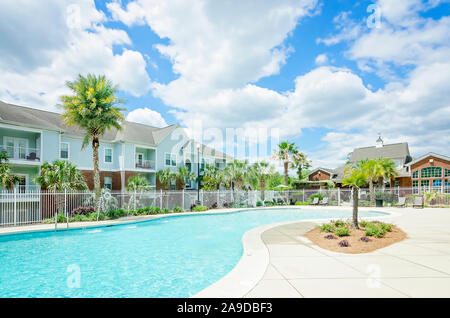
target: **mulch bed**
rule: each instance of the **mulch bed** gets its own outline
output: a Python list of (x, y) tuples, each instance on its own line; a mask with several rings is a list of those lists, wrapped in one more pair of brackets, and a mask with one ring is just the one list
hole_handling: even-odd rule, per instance
[[(365, 236), (365, 229), (351, 229), (350, 236), (339, 237), (333, 234), (336, 239), (327, 239), (324, 237), (333, 233), (329, 233), (323, 232), (318, 228), (311, 230), (304, 235), (306, 237), (321, 248), (332, 251), (353, 254), (367, 253), (393, 244), (402, 241), (407, 237), (406, 233), (394, 225), (391, 232), (387, 232), (384, 237), (380, 238), (366, 236), (371, 240), (368, 242), (361, 241), (361, 237)], [(350, 245), (347, 247), (343, 247), (339, 246), (339, 242), (346, 239)]]

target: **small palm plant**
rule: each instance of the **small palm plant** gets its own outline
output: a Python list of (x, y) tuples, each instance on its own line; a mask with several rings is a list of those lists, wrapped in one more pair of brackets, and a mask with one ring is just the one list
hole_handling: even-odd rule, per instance
[(252, 178), (256, 179), (259, 184), (261, 193), (261, 200), (264, 201), (265, 199), (265, 192), (266, 184), (271, 177), (274, 173), (274, 169), (273, 167), (269, 165), (269, 163), (263, 161), (261, 162), (257, 162), (252, 165), (250, 169), (249, 173)]
[(206, 164), (202, 179), (202, 188), (207, 191), (218, 190), (221, 184), (223, 184), (224, 180), (224, 176), (222, 172), (216, 167), (212, 165)]
[(2, 152), (1, 154), (0, 152), (0, 186), (5, 188), (8, 190), (12, 190), (17, 182), (20, 181), (18, 177), (12, 173), (10, 165), (8, 163), (8, 156), (6, 152)]
[(62, 106), (64, 110), (62, 116), (66, 125), (79, 127), (85, 133), (82, 145), (83, 149), (91, 142), (93, 153), (94, 186), (97, 204), (101, 193), (101, 188), (99, 166), (99, 157), (98, 153), (100, 144), (100, 139), (105, 133), (105, 132), (114, 128), (120, 130), (124, 117), (122, 113), (123, 109), (115, 107), (116, 105), (124, 102), (115, 95), (119, 87), (113, 85), (111, 81), (107, 80), (104, 76), (97, 76), (89, 74), (86, 77), (79, 75), (76, 81), (66, 83), (67, 87), (72, 90), (73, 95), (67, 95), (61, 96)]
[(194, 172), (190, 171), (188, 167), (184, 166), (180, 167), (178, 167), (177, 171), (175, 174), (175, 179), (181, 183), (183, 190), (186, 186), (186, 182), (190, 181), (194, 181), (196, 178)]
[[(41, 167), (41, 171), (39, 175), (35, 177), (34, 181), (45, 189), (53, 191), (65, 191), (84, 190), (88, 188), (81, 172), (70, 162), (62, 160), (57, 160), (52, 163), (45, 162)], [(56, 201), (58, 213), (64, 212), (64, 201), (65, 199), (63, 195), (56, 195)]]
[(139, 174), (132, 176), (128, 179), (128, 183), (126, 187), (126, 190), (131, 192), (132, 191), (136, 191), (141, 192), (149, 190), (151, 188), (149, 183), (147, 179)]
[(360, 161), (353, 166), (345, 170), (344, 174), (344, 178), (342, 182), (343, 186), (352, 187), (353, 207), (352, 226), (359, 229), (358, 222), (358, 203), (359, 205), (358, 190), (367, 184), (367, 180), (368, 178), (364, 168), (364, 162)]
[(169, 189), (171, 183), (175, 178), (175, 174), (168, 168), (164, 170), (159, 170), (156, 174), (156, 178), (157, 178), (160, 184), (162, 189), (167, 190)]

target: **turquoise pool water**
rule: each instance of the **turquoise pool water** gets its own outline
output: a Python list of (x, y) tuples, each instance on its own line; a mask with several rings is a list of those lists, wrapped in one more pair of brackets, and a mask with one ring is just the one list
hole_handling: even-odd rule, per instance
[[(150, 221), (109, 227), (0, 236), (0, 297), (188, 297), (198, 292), (226, 275), (238, 263), (243, 251), (241, 240), (244, 233), (250, 229), (263, 225), (285, 221), (324, 218), (351, 218), (351, 211), (297, 209), (268, 209), (250, 210), (227, 214), (180, 216), (168, 217)], [(361, 212), (360, 216), (379, 216), (385, 214), (378, 212)]]

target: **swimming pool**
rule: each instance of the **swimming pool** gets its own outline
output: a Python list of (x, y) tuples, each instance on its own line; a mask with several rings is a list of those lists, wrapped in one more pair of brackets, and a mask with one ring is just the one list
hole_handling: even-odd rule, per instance
[[(0, 297), (190, 297), (224, 276), (238, 263), (243, 251), (242, 236), (248, 230), (262, 225), (286, 221), (327, 218), (351, 218), (351, 211), (337, 210), (309, 210), (305, 208), (292, 208), (288, 209), (253, 209), (232, 213), (197, 215), (179, 215), (143, 222), (106, 227), (9, 235), (0, 236)], [(360, 212), (360, 216), (380, 216), (386, 214), (379, 212)]]

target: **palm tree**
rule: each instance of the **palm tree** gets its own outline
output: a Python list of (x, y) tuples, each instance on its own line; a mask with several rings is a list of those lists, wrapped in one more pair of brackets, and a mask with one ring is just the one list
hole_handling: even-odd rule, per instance
[(107, 80), (104, 76), (97, 76), (89, 74), (85, 77), (79, 74), (76, 81), (66, 83), (67, 87), (73, 91), (73, 95), (67, 95), (61, 96), (62, 106), (64, 110), (62, 116), (66, 125), (71, 126), (77, 126), (85, 132), (82, 147), (86, 147), (91, 142), (93, 153), (94, 187), (96, 196), (97, 204), (101, 193), (98, 152), (100, 143), (99, 139), (105, 134), (105, 132), (114, 128), (120, 130), (124, 117), (122, 113), (123, 109), (114, 106), (124, 102), (115, 95), (119, 87), (113, 85), (111, 81)]
[(64, 191), (83, 190), (88, 189), (82, 173), (76, 168), (76, 166), (69, 162), (64, 160), (57, 160), (52, 163), (45, 162), (41, 167), (41, 171), (39, 175), (35, 177), (35, 182), (39, 184), (43, 187), (49, 190), (54, 191)]
[(229, 163), (228, 163), (224, 170), (224, 173), (226, 177), (229, 182), (231, 187), (234, 191), (235, 188), (239, 189), (242, 189), (247, 178), (248, 174), (247, 167), (248, 163), (247, 160), (240, 160), (236, 159)]
[(378, 181), (379, 179), (382, 175), (382, 169), (380, 165), (378, 160), (372, 159), (370, 160), (361, 160), (359, 163), (360, 167), (364, 172), (366, 174), (368, 183), (369, 183), (370, 201), (371, 206), (375, 206), (375, 199), (374, 182)]
[(303, 178), (302, 173), (304, 168), (305, 169), (309, 169), (311, 167), (311, 163), (307, 158), (305, 154), (298, 151), (297, 151), (293, 153), (292, 158), (291, 167), (295, 169), (297, 169), (297, 174), (300, 182)]
[(298, 149), (295, 145), (295, 143), (290, 143), (287, 141), (285, 141), (278, 144), (278, 148), (275, 151), (274, 156), (273, 154), (274, 159), (282, 161), (284, 166), (284, 182), (285, 186), (288, 186), (289, 182), (288, 174), (289, 172), (289, 164), (294, 161), (292, 160), (294, 153), (298, 153)]
[(342, 182), (343, 186), (347, 186), (352, 187), (353, 207), (353, 211), (352, 226), (359, 229), (358, 222), (358, 205), (359, 201), (358, 194), (358, 189), (366, 185), (368, 177), (363, 166), (365, 162), (359, 162), (352, 167), (345, 170), (344, 174), (344, 178)]
[(8, 156), (6, 152), (2, 152), (1, 154), (0, 152), (0, 186), (5, 188), (8, 190), (12, 190), (17, 182), (20, 181), (18, 177), (12, 173), (10, 165), (8, 163)]
[(396, 178), (394, 177), (397, 177), (399, 172), (398, 171), (396, 167), (396, 163), (390, 158), (379, 158), (378, 160), (380, 168), (381, 175), (379, 179), (379, 184), (383, 184), (384, 180), (389, 180), (390, 182)]
[(150, 186), (148, 180), (144, 177), (143, 177), (139, 174), (132, 176), (128, 179), (128, 183), (126, 187), (126, 190), (131, 192), (132, 191), (140, 191), (138, 192), (146, 191), (150, 189)]
[(224, 180), (224, 176), (222, 172), (216, 167), (212, 165), (206, 164), (203, 175), (202, 180), (203, 181), (202, 188), (207, 191), (218, 190), (220, 186), (223, 182)]
[(266, 184), (271, 177), (274, 173), (274, 171), (273, 167), (269, 165), (269, 163), (263, 161), (261, 162), (257, 162), (252, 165), (249, 172), (250, 176), (258, 181), (260, 187), (261, 195), (261, 200), (264, 201), (265, 197), (265, 192)]
[[(81, 172), (76, 167), (76, 166), (69, 162), (64, 160), (57, 160), (52, 163), (45, 162), (41, 167), (40, 174), (33, 179), (38, 184), (39, 184), (44, 188), (53, 191), (65, 191), (84, 190), (88, 188)], [(56, 195), (56, 202), (58, 214), (64, 211), (64, 203), (65, 199), (63, 195)]]
[(175, 179), (181, 183), (182, 185), (182, 189), (184, 189), (187, 181), (194, 181), (196, 178), (194, 172), (190, 171), (188, 167), (186, 166), (181, 166), (183, 167), (178, 167), (178, 169), (176, 173), (175, 174)]
[(171, 168), (168, 168), (164, 170), (160, 170), (156, 173), (156, 177), (161, 185), (161, 186), (163, 190), (168, 190), (172, 181), (175, 179), (175, 174), (169, 169)]

